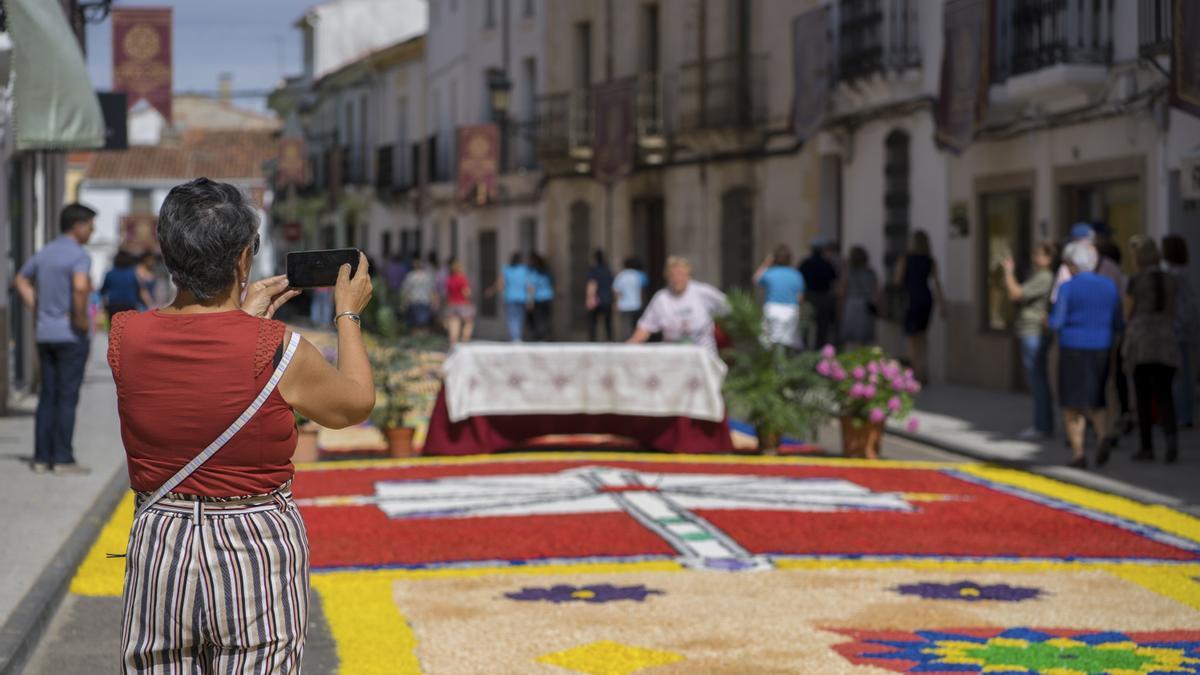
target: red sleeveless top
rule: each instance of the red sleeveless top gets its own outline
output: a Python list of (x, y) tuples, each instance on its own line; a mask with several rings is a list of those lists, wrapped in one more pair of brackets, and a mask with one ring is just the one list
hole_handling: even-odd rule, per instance
[[(277, 363), (286, 327), (281, 322), (257, 318), (238, 310), (198, 314), (165, 314), (156, 310), (144, 313), (122, 312), (112, 318), (108, 358), (117, 388), (119, 417), (132, 489), (153, 492), (214, 440), (247, 408), (270, 378)], [(293, 412), (276, 387), (260, 410), (227, 444), (173, 491), (178, 493), (218, 497), (227, 497), (269, 493), (294, 475), (291, 460), (297, 441)]]

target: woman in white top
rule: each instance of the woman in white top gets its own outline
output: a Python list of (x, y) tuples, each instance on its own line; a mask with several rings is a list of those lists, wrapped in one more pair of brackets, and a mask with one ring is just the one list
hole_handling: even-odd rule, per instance
[(685, 258), (673, 256), (667, 260), (665, 272), (668, 286), (654, 295), (638, 323), (633, 335), (627, 342), (634, 344), (647, 342), (653, 333), (661, 332), (665, 342), (692, 343), (706, 347), (715, 353), (717, 349), (714, 331), (714, 317), (726, 314), (729, 310), (727, 298), (722, 292), (710, 285), (691, 279), (692, 268), (690, 262)]

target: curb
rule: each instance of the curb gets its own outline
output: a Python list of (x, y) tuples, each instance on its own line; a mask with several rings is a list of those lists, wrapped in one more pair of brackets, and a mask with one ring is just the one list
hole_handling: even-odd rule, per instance
[(893, 436), (932, 447), (984, 463), (1024, 471), (1074, 485), (1123, 497), (1144, 504), (1162, 505), (1175, 509), (1186, 504), (1178, 498), (1126, 483), (1102, 474), (1095, 474), (1064, 466), (1040, 464), (1032, 461), (1001, 458), (964, 446), (922, 434), (886, 427), (885, 432)]
[(18, 675), (39, 643), (68, 589), (72, 577), (105, 524), (128, 488), (128, 480), (124, 465), (118, 468), (46, 567), (0, 629), (0, 675)]

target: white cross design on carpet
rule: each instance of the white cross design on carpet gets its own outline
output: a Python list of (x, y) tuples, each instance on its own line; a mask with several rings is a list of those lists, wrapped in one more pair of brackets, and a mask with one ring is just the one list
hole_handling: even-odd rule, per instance
[(625, 512), (676, 548), (683, 563), (696, 568), (732, 570), (763, 569), (771, 567), (770, 561), (751, 553), (694, 511), (727, 509), (814, 512), (851, 510), (914, 511), (914, 507), (897, 493), (878, 493), (843, 479), (802, 479), (732, 474), (654, 473), (598, 466), (569, 469), (558, 473), (460, 477), (426, 480), (376, 482), (375, 498), (367, 498), (392, 518), (443, 518)]

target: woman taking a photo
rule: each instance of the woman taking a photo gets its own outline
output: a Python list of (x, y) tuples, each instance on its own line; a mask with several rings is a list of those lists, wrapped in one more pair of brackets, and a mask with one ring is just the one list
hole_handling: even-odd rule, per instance
[(369, 271), (362, 255), (356, 275), (343, 265), (334, 292), (339, 365), (331, 366), (316, 348), (271, 316), (296, 294), (283, 275), (248, 284), (251, 264), (258, 247), (256, 210), (236, 187), (202, 178), (173, 188), (161, 208), (156, 229), (164, 260), (179, 293), (170, 305), (145, 313), (124, 312), (113, 319), (108, 356), (118, 393), (118, 410), (131, 483), (138, 505), (127, 549), (122, 627), (123, 672), (298, 672), (304, 647), (308, 596), (308, 549), (304, 524), (291, 497), (292, 457), (297, 438), (293, 410), (331, 429), (364, 421), (374, 406), (375, 392), (358, 316), (372, 296)]

